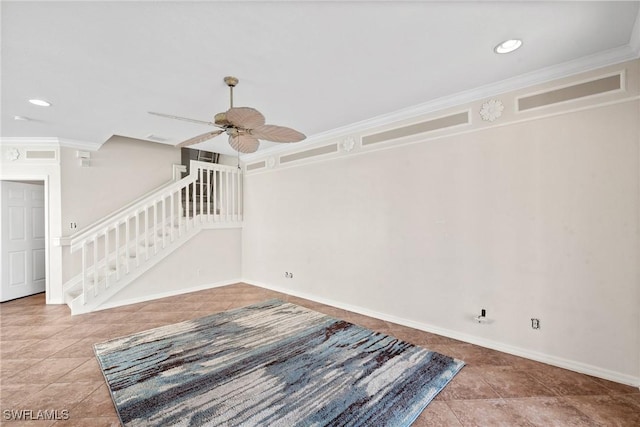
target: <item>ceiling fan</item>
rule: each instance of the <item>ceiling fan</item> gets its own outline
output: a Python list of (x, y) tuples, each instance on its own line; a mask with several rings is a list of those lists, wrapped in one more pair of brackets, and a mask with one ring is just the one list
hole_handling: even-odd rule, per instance
[(257, 151), (261, 140), (284, 143), (298, 142), (306, 139), (305, 135), (293, 129), (281, 126), (265, 124), (265, 117), (256, 109), (248, 107), (233, 107), (233, 89), (239, 81), (236, 77), (228, 76), (223, 79), (225, 83), (230, 89), (230, 107), (227, 111), (216, 114), (213, 122), (204, 121), (154, 112), (148, 113), (158, 116), (218, 127), (219, 129), (190, 138), (176, 145), (178, 147), (183, 147), (203, 142), (225, 133), (229, 136), (229, 143), (233, 149), (241, 153), (252, 153)]

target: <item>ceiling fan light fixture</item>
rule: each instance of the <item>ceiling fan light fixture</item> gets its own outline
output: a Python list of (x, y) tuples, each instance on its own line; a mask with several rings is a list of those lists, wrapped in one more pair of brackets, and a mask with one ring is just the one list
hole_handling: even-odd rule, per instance
[(510, 39), (504, 41), (499, 44), (494, 48), (494, 52), (498, 54), (504, 54), (512, 52), (516, 50), (522, 46), (522, 40), (518, 39)]
[(29, 99), (29, 102), (34, 105), (45, 107), (48, 107), (52, 105), (51, 103), (45, 100), (39, 99)]

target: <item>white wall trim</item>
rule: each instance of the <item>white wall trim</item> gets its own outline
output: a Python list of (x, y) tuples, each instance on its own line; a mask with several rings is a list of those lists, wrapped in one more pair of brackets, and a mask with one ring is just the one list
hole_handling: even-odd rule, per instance
[[(541, 84), (604, 67), (640, 58), (640, 45), (637, 49), (631, 44), (623, 46), (578, 59), (517, 76), (501, 81), (458, 93), (406, 108), (317, 134), (311, 136), (301, 144), (305, 149), (313, 147), (315, 143), (346, 136), (351, 133), (358, 133), (374, 128), (432, 113), (501, 94)], [(242, 156), (243, 162), (247, 163), (256, 161), (271, 155), (280, 155), (296, 150), (293, 145), (282, 144), (266, 150), (260, 150), (255, 153)], [(633, 35), (640, 31), (637, 19)]]
[(344, 303), (310, 294), (251, 280), (241, 279), (243, 283), (306, 299), (371, 317), (451, 338), (498, 351), (533, 360), (573, 371), (640, 388), (640, 378), (624, 374), (575, 361), (517, 347), (444, 328), (391, 315), (359, 306)]
[(640, 9), (639, 10), (635, 22), (634, 26), (632, 30), (630, 38), (629, 45), (632, 50), (636, 55), (636, 56), (640, 56)]
[(96, 151), (101, 147), (101, 143), (90, 142), (53, 137), (0, 137), (0, 147), (4, 145), (34, 145), (58, 147), (66, 147), (83, 150)]
[[(529, 117), (521, 117), (508, 121), (497, 123), (493, 123), (489, 126), (480, 128), (476, 127), (469, 128), (468, 125), (459, 125), (458, 130), (451, 132), (436, 131), (433, 135), (426, 133), (421, 133), (365, 146), (358, 146), (358, 150), (353, 150), (347, 153), (343, 152), (338, 152), (330, 155), (293, 162), (289, 164), (279, 165), (274, 168), (261, 168), (254, 171), (245, 172), (247, 177), (266, 173), (270, 173), (285, 169), (306, 166), (311, 164), (332, 161), (339, 159), (346, 155), (350, 156), (354, 156), (366, 154), (378, 151), (394, 149), (415, 144), (420, 144), (442, 139), (471, 133), (480, 132), (499, 127), (505, 127), (542, 119), (620, 104), (628, 102), (632, 102), (640, 100), (640, 95), (635, 95), (624, 98), (601, 102), (594, 104), (541, 114)], [(331, 142), (329, 141), (322, 141), (325, 143)], [(360, 141), (360, 135), (357, 140)]]
[(150, 294), (143, 297), (133, 298), (122, 301), (118, 301), (114, 303), (107, 302), (95, 308), (92, 312), (134, 304), (180, 295), (230, 285), (242, 282), (241, 278), (232, 280), (222, 281), (209, 284), (198, 285), (193, 287), (188, 288), (178, 289), (173, 291)]
[[(55, 161), (44, 163), (3, 163), (0, 172), (0, 180), (15, 180), (44, 181), (45, 211), (45, 291), (47, 304), (59, 304), (64, 303), (62, 292), (61, 248), (55, 245), (54, 241), (58, 238), (61, 232), (60, 215), (60, 205), (61, 201), (59, 160), (56, 156)], [(32, 144), (26, 147), (33, 147)]]

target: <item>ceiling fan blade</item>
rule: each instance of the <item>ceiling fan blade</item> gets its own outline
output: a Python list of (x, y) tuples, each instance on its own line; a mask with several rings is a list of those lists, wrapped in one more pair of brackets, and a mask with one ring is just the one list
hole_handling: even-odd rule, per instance
[(225, 131), (223, 130), (216, 130), (214, 131), (208, 132), (189, 139), (182, 142), (176, 145), (176, 147), (183, 147), (195, 144), (206, 141), (215, 137), (219, 135)]
[(236, 127), (244, 129), (251, 129), (265, 124), (265, 117), (258, 110), (248, 107), (238, 107), (234, 108), (230, 108), (226, 113), (226, 120)]
[(303, 140), (307, 137), (300, 132), (290, 128), (272, 125), (261, 125), (250, 130), (250, 134), (255, 137), (261, 139), (276, 142), (298, 142)]
[(203, 121), (199, 120), (193, 119), (177, 116), (154, 112), (147, 112), (150, 114), (166, 118), (174, 119), (184, 121), (195, 123), (219, 127), (219, 126), (212, 122)]
[(250, 135), (242, 134), (242, 135), (229, 136), (229, 143), (233, 149), (242, 153), (252, 153), (258, 150), (259, 144), (259, 140)]

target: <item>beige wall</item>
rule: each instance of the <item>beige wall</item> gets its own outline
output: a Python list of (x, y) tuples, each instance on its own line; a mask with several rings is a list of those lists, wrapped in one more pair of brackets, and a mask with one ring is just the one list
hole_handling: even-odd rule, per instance
[(172, 180), (172, 164), (180, 164), (180, 150), (172, 146), (122, 137), (114, 136), (104, 143), (99, 150), (91, 153), (90, 167), (81, 167), (75, 149), (62, 147), (61, 151), (63, 223), (67, 231), (67, 236), (75, 232), (69, 228), (69, 223), (75, 221), (78, 225), (78, 231), (154, 189)]
[[(421, 141), (417, 136), (411, 144), (381, 150), (338, 155), (328, 160), (277, 168), (245, 177), (245, 225), (243, 231), (243, 277), (248, 281), (348, 307), (473, 342), (623, 382), (640, 384), (639, 189), (640, 104), (636, 98), (593, 105), (604, 98), (578, 101), (580, 108), (572, 110), (570, 104), (524, 115), (509, 123), (484, 124), (477, 130)], [(492, 323), (479, 324), (472, 319), (484, 307)], [(540, 318), (542, 329), (532, 330), (530, 318)], [(284, 271), (294, 272), (294, 279), (284, 279)], [(507, 107), (505, 116), (515, 116)]]
[(220, 229), (216, 230), (204, 230), (191, 239), (157, 265), (144, 274), (132, 284), (118, 293), (107, 302), (103, 308), (153, 299), (208, 288), (213, 286), (234, 283), (240, 280), (241, 274), (241, 229)]

